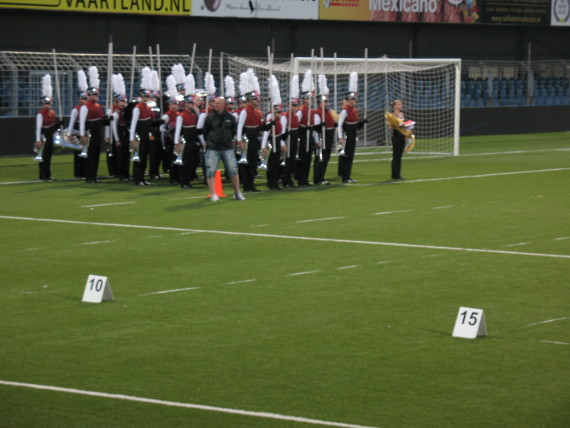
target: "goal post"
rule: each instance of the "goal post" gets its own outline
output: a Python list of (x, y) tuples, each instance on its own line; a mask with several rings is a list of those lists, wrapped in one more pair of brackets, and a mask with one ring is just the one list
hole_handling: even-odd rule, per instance
[[(289, 86), (291, 67), (301, 81), (306, 70), (310, 69), (315, 79), (316, 86), (316, 75), (325, 74), (329, 88), (330, 108), (339, 111), (347, 89), (350, 72), (358, 73), (358, 94), (357, 107), (360, 117), (368, 119), (366, 126), (358, 132), (358, 147), (377, 147), (389, 150), (391, 146), (390, 131), (385, 122), (384, 113), (391, 110), (391, 103), (395, 98), (403, 101), (406, 118), (416, 122), (414, 133), (417, 141), (413, 153), (418, 154), (438, 154), (459, 155), (460, 90), (461, 86), (461, 59), (427, 59), (295, 57), (291, 66), (291, 61), (273, 64), (272, 71), (279, 83), (283, 101), (288, 100)], [(265, 61), (232, 56), (228, 60), (230, 74), (236, 75), (252, 67), (259, 78), (263, 96), (269, 93), (264, 88), (269, 69)]]

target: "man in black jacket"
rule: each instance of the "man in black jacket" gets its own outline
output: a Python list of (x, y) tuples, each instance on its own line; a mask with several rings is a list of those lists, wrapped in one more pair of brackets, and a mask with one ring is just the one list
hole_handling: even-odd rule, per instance
[(211, 194), (210, 201), (218, 201), (220, 196), (215, 193), (215, 182), (214, 177), (220, 160), (224, 160), (223, 161), (227, 176), (231, 179), (234, 190), (234, 199), (239, 200), (245, 200), (240, 190), (240, 184), (235, 153), (235, 140), (237, 132), (237, 123), (235, 117), (226, 110), (226, 101), (223, 97), (219, 97), (212, 103), (214, 110), (206, 118), (203, 130), (206, 146), (205, 160), (207, 181)]

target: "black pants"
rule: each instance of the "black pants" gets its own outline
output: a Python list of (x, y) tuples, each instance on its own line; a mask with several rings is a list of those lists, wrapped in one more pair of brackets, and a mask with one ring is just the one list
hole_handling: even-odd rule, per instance
[(45, 138), (45, 141), (43, 145), (42, 156), (43, 161), (38, 163), (39, 171), (39, 180), (49, 180), (51, 177), (51, 160), (53, 152), (53, 136), (55, 129), (52, 127), (46, 129), (42, 129), (42, 134)]
[(160, 166), (162, 158), (162, 143), (160, 137), (160, 132), (153, 128), (151, 131), (151, 133), (154, 138), (155, 139), (149, 140), (149, 174), (151, 178), (154, 178), (160, 176)]
[(356, 124), (352, 125), (347, 125), (345, 128), (346, 136), (346, 140), (344, 150), (345, 156), (339, 156), (338, 171), (338, 175), (342, 178), (343, 182), (345, 180), (351, 179), (351, 174), (355, 151), (356, 143), (357, 125)]
[[(300, 186), (309, 185), (308, 179), (309, 179), (312, 155), (315, 146), (312, 140), (311, 132), (309, 132), (307, 136), (307, 131), (305, 127), (300, 127), (299, 130), (299, 150), (298, 148), (299, 158), (300, 158), (297, 163), (297, 179)], [(309, 142), (308, 147), (307, 146), (307, 137)]]
[(405, 150), (406, 137), (396, 130), (393, 130), (392, 139), (392, 143), (393, 155), (391, 165), (391, 173), (392, 179), (401, 179), (401, 161), (403, 156), (404, 148)]
[(133, 162), (133, 179), (135, 184), (142, 182), (144, 182), (145, 173), (148, 160), (149, 138), (150, 120), (146, 120), (144, 121), (140, 121), (137, 123), (136, 132), (140, 137), (139, 148), (139, 154), (140, 162)]
[(249, 140), (247, 151), (247, 158), (248, 164), (239, 164), (238, 169), (240, 181), (242, 183), (244, 191), (250, 191), (255, 189), (255, 178), (257, 171), (257, 166), (259, 158), (260, 143), (258, 137), (258, 133), (246, 133), (246, 135)]
[(289, 152), (285, 162), (285, 166), (282, 170), (282, 177), (283, 185), (288, 187), (293, 186), (293, 177), (295, 176), (297, 168), (297, 161), (296, 161), (298, 146), (298, 130), (291, 130), (289, 138)]
[(118, 133), (119, 131), (120, 146), (116, 147), (116, 174), (119, 179), (125, 180), (130, 178), (129, 167), (130, 169), (130, 150), (128, 138), (127, 131), (124, 126), (119, 126)]
[(89, 146), (87, 152), (87, 157), (85, 160), (85, 178), (87, 182), (96, 180), (98, 171), (101, 149), (101, 140), (102, 136), (101, 132), (102, 124), (102, 120), (97, 120), (95, 121), (88, 121), (86, 128), (90, 133), (90, 137)]
[(325, 137), (323, 141), (322, 160), (316, 158), (314, 162), (314, 180), (315, 184), (325, 181), (325, 176), (327, 168), (331, 155), (333, 149), (335, 144), (334, 139), (334, 135), (335, 129), (333, 128), (325, 131)]

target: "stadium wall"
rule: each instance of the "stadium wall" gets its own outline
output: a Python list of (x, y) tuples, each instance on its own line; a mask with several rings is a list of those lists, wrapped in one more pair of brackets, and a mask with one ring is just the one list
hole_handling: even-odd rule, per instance
[(62, 13), (29, 10), (3, 9), (0, 15), (0, 50), (42, 51), (106, 53), (110, 34), (113, 38), (115, 53), (130, 53), (136, 44), (138, 52), (148, 52), (148, 47), (159, 44), (163, 54), (189, 54), (195, 41), (198, 56), (207, 55), (210, 47), (217, 56), (221, 51), (240, 56), (265, 57), (269, 44), (276, 57), (288, 58), (292, 52), (297, 56), (309, 56), (311, 49), (323, 48), (327, 57), (335, 52), (341, 57), (361, 57), (366, 47), (370, 58), (386, 55), (395, 58), (457, 58), (479, 60), (527, 60), (530, 46), (532, 60), (559, 59), (570, 59), (570, 27), (528, 26), (516, 25), (404, 23), (371, 22), (315, 21), (189, 17), (66, 12)]
[[(460, 134), (466, 136), (555, 132), (570, 132), (570, 123), (568, 119), (570, 115), (570, 106), (541, 106), (539, 107), (504, 107), (482, 108), (469, 108), (461, 109)], [(0, 118), (0, 128), (2, 132), (4, 142), (0, 146), (0, 156), (16, 156), (33, 155), (33, 143), (35, 139), (35, 118), (31, 117), (24, 118)], [(64, 123), (68, 122), (69, 117), (64, 117)]]

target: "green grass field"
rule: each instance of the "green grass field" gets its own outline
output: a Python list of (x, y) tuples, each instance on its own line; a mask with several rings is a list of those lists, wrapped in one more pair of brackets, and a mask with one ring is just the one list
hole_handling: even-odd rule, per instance
[[(332, 186), (253, 194), (242, 202), (226, 198), (212, 204), (203, 185), (187, 191), (162, 182), (142, 189), (109, 178), (94, 186), (75, 180), (36, 182), (38, 168), (31, 157), (0, 159), (0, 227), (2, 231), (0, 285), (0, 427), (301, 427), (305, 426), (384, 427), (570, 427), (570, 133), (462, 138), (461, 157), (405, 156), (403, 166), (404, 182), (389, 183), (389, 154), (361, 149), (352, 170), (356, 185), (341, 185), (335, 176), (336, 157), (328, 168)], [(460, 305), (484, 310), (489, 336), (470, 340), (451, 336)], [(108, 276), (116, 301), (94, 304), (81, 302), (88, 274)], [(61, 180), (72, 175), (70, 154), (54, 158), (53, 175)]]

